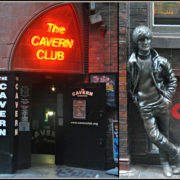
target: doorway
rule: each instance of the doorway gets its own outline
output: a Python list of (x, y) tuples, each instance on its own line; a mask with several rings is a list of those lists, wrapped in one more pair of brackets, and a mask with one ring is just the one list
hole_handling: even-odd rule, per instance
[(52, 83), (42, 82), (38, 82), (40, 83), (32, 83), (32, 104), (31, 125), (31, 132), (32, 136), (31, 147), (31, 153), (36, 154), (55, 154), (55, 130), (56, 110), (56, 88), (54, 84)]
[[(57, 122), (57, 112), (61, 110), (62, 113), (64, 110), (62, 106), (57, 106), (59, 102), (57, 97), (61, 93), (62, 95), (65, 94), (69, 86), (72, 86), (80, 81), (82, 82), (82, 75), (74, 75), (70, 74), (66, 75), (54, 73), (41, 73), (19, 72), (18, 74), (20, 81), (20, 110), (19, 124), (29, 123), (30, 125), (29, 129), (23, 128), (19, 131), (18, 156), (18, 169), (27, 168), (31, 166), (33, 160), (32, 157), (51, 156), (54, 160), (56, 155), (60, 152), (55, 153), (55, 151)], [(60, 140), (61, 147), (63, 147), (63, 144)]]
[[(68, 74), (70, 75), (39, 73), (21, 73), (21, 75), (19, 74), (21, 80), (20, 85), (22, 87), (29, 87), (30, 101), (30, 106), (28, 116), (30, 124), (30, 128), (29, 132), (20, 132), (20, 137), (24, 142), (24, 147), (19, 142), (19, 151), (29, 157), (23, 159), (19, 156), (18, 162), (21, 163), (21, 167), (27, 167), (28, 161), (31, 162), (32, 155), (36, 154), (36, 156), (49, 155), (54, 156), (55, 164), (61, 164), (79, 167), (98, 169), (105, 169), (106, 165), (106, 133), (107, 129), (106, 108), (106, 93), (105, 84), (84, 84), (82, 75)], [(20, 112), (20, 124), (23, 119)], [(26, 133), (29, 133), (27, 139), (24, 138)], [(79, 110), (79, 106), (81, 110), (80, 114), (75, 110)], [(30, 146), (26, 146), (29, 142)]]

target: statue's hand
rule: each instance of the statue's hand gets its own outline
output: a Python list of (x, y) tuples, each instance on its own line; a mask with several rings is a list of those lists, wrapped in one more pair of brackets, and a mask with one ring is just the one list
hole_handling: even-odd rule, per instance
[(136, 96), (133, 96), (133, 101), (135, 105), (138, 105), (138, 101)]
[(165, 97), (163, 97), (163, 99), (167, 106), (168, 104), (168, 107), (171, 103), (171, 101)]

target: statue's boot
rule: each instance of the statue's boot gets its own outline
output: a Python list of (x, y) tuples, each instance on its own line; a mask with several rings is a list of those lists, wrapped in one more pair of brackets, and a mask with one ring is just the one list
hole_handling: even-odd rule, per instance
[(159, 149), (160, 162), (161, 162), (162, 167), (164, 176), (169, 177), (173, 176), (172, 175), (172, 169), (170, 165), (169, 166), (169, 161), (168, 154), (164, 151), (161, 149)]
[(173, 174), (179, 174), (180, 176), (180, 148), (178, 148), (178, 152), (174, 159), (174, 163), (176, 167), (173, 171)]
[(167, 163), (162, 165), (163, 169), (163, 174), (167, 177), (171, 177), (172, 175), (172, 169), (170, 165), (168, 164), (170, 163)]
[(180, 161), (174, 165), (176, 165), (176, 167), (173, 171), (173, 174), (177, 174), (180, 175)]

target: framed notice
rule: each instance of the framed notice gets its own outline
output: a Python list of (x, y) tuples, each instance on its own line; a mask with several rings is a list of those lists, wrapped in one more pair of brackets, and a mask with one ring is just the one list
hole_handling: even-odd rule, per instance
[(86, 119), (86, 100), (73, 100), (73, 118), (76, 119)]

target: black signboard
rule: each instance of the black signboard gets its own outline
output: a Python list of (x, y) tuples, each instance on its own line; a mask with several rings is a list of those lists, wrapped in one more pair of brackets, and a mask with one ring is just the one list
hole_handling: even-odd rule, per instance
[[(64, 99), (67, 101), (64, 101), (64, 126), (60, 128), (56, 131), (56, 164), (64, 164), (73, 166), (77, 166), (85, 168), (91, 168), (104, 169), (106, 165), (106, 135), (107, 127), (106, 104), (106, 95), (105, 84), (90, 84), (79, 84), (69, 89), (65, 95), (64, 93)], [(59, 133), (63, 132), (63, 134)]]
[(0, 162), (1, 160), (0, 167), (0, 173), (12, 173), (14, 172), (16, 168), (17, 146), (18, 128), (19, 108), (19, 86), (18, 82), (19, 80), (17, 76), (15, 76), (15, 74), (11, 72), (1, 72), (0, 75), (0, 145), (1, 143), (0, 150)]

